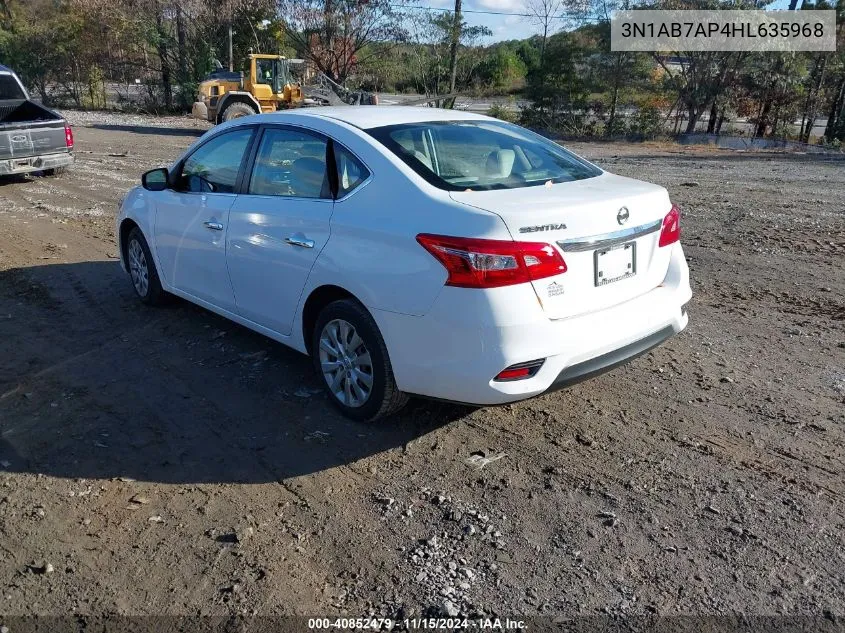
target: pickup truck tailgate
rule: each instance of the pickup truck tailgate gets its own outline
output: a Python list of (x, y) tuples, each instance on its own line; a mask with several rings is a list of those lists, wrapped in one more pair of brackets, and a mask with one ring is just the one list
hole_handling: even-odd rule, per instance
[(64, 121), (56, 122), (36, 122), (25, 124), (16, 124), (0, 125), (0, 160), (24, 158), (67, 150)]

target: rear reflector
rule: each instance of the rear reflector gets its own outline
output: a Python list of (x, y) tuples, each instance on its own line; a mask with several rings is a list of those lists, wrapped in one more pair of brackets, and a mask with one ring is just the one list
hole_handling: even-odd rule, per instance
[(72, 130), (70, 126), (66, 124), (65, 129), (66, 148), (73, 148), (74, 144), (74, 139)]
[(493, 381), (504, 382), (524, 379), (532, 377), (537, 373), (543, 364), (545, 359), (536, 360), (512, 365), (500, 372)]
[(567, 267), (560, 253), (551, 245), (547, 243), (467, 238), (425, 234), (419, 234), (416, 240), (445, 267), (448, 273), (446, 285), (469, 288), (492, 288), (518, 284), (553, 276), (566, 272)]
[(679, 241), (680, 235), (680, 210), (674, 203), (671, 210), (664, 218), (659, 240), (659, 246), (661, 247), (669, 245)]

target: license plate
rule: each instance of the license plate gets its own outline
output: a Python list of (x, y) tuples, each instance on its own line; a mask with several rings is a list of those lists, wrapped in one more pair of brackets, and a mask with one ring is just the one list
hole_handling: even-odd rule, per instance
[(595, 286), (602, 286), (634, 276), (636, 272), (636, 242), (631, 242), (594, 251), (595, 271)]

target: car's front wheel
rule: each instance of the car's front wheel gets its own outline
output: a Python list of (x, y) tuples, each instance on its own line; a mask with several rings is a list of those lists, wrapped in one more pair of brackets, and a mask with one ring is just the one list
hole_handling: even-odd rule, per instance
[(166, 293), (162, 288), (152, 256), (146, 241), (140, 229), (136, 227), (129, 232), (126, 247), (126, 262), (131, 278), (134, 290), (143, 303), (152, 305), (159, 304), (164, 300)]
[(316, 371), (322, 378), (323, 385), (332, 403), (346, 416), (361, 421), (372, 421), (391, 415), (404, 406), (408, 399), (407, 395), (400, 391), (396, 384), (386, 346), (373, 318), (361, 304), (351, 298), (334, 302), (325, 307), (319, 315), (313, 332), (311, 353)]

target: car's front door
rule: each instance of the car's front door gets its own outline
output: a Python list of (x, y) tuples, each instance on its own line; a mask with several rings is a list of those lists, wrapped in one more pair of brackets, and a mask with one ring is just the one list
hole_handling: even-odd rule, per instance
[(226, 264), (226, 235), (230, 210), (236, 199), (237, 185), (255, 127), (247, 126), (219, 134), (197, 148), (177, 167), (174, 188), (162, 192), (156, 201), (155, 244), (161, 272), (166, 282), (176, 289), (228, 311), (235, 312), (234, 295)]
[(236, 299), (238, 314), (283, 335), (290, 335), (294, 314), (302, 291), (314, 262), (329, 238), (333, 199), (327, 167), (328, 140), (320, 134), (299, 128), (267, 126), (264, 130), (258, 145), (248, 183), (244, 182), (244, 193), (238, 197), (230, 211), (228, 236), (227, 261)]

